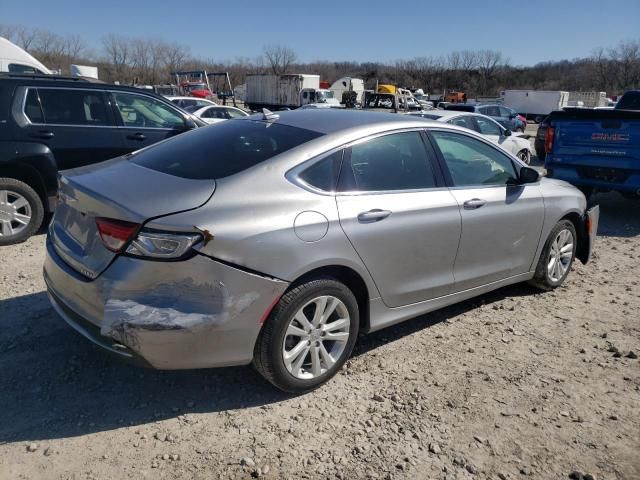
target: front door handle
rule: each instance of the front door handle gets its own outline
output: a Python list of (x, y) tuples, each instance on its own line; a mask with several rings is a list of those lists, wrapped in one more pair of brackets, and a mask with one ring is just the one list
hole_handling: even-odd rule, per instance
[(54, 137), (54, 132), (51, 131), (41, 130), (40, 131), (29, 136), (33, 137), (45, 139), (49, 139)]
[(487, 203), (486, 200), (476, 198), (465, 201), (463, 204), (464, 209), (468, 209), (469, 210), (473, 209), (477, 209), (483, 206)]
[(127, 135), (127, 138), (133, 140), (142, 141), (146, 139), (146, 137), (144, 134), (140, 133), (137, 133), (133, 134)]
[(372, 209), (372, 210), (358, 214), (357, 218), (360, 223), (370, 223), (377, 222), (386, 218), (391, 215), (392, 211), (377, 209)]

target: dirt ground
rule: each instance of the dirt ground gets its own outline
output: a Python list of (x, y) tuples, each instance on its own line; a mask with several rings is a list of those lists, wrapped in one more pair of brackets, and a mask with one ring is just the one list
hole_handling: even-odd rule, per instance
[(563, 288), (544, 294), (523, 285), (509, 287), (360, 339), (344, 370), (325, 387), (299, 398), (279, 393), (249, 367), (194, 371), (160, 372), (141, 369), (115, 361), (69, 328), (50, 308), (41, 276), (44, 235), (40, 234), (23, 244), (0, 249), (0, 479), (18, 479), (259, 478), (396, 479), (555, 479), (572, 478), (621, 479), (640, 479), (640, 361), (635, 356), (640, 353), (640, 204), (611, 194), (598, 196), (602, 211), (596, 257), (588, 266), (576, 265)]

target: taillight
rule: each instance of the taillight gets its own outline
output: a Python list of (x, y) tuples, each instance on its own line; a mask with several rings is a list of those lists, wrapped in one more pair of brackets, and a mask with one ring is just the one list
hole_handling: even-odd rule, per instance
[(554, 140), (555, 132), (555, 128), (550, 126), (549, 126), (546, 131), (545, 140), (545, 152), (548, 154), (552, 152)]
[(116, 253), (120, 252), (125, 245), (137, 231), (140, 225), (136, 223), (104, 218), (96, 218), (96, 224), (104, 246), (111, 251)]

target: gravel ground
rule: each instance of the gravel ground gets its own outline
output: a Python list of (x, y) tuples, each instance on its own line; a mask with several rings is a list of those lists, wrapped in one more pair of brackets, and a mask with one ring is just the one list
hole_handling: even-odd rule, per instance
[(332, 382), (311, 394), (295, 397), (277, 392), (249, 367), (195, 371), (157, 372), (126, 365), (108, 356), (72, 331), (49, 307), (41, 275), (44, 235), (39, 235), (22, 244), (0, 250), (0, 479), (229, 478), (271, 478), (516, 479), (533, 478), (640, 479), (640, 332), (638, 312), (640, 308), (640, 204), (610, 194), (599, 196), (602, 214), (596, 257), (588, 266), (576, 265), (563, 288), (544, 294), (525, 286), (512, 286), (360, 339), (352, 359)]

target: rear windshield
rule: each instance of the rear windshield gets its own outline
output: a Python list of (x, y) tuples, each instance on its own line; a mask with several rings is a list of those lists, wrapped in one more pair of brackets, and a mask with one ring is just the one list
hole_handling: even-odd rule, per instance
[(228, 120), (209, 127), (199, 128), (192, 132), (181, 135), (133, 154), (130, 161), (144, 167), (179, 177), (194, 179), (219, 179), (239, 173), (281, 153), (321, 136), (318, 132), (279, 124), (245, 120)]
[(617, 104), (615, 108), (617, 109), (636, 110), (640, 110), (640, 91), (632, 91), (624, 94)]

